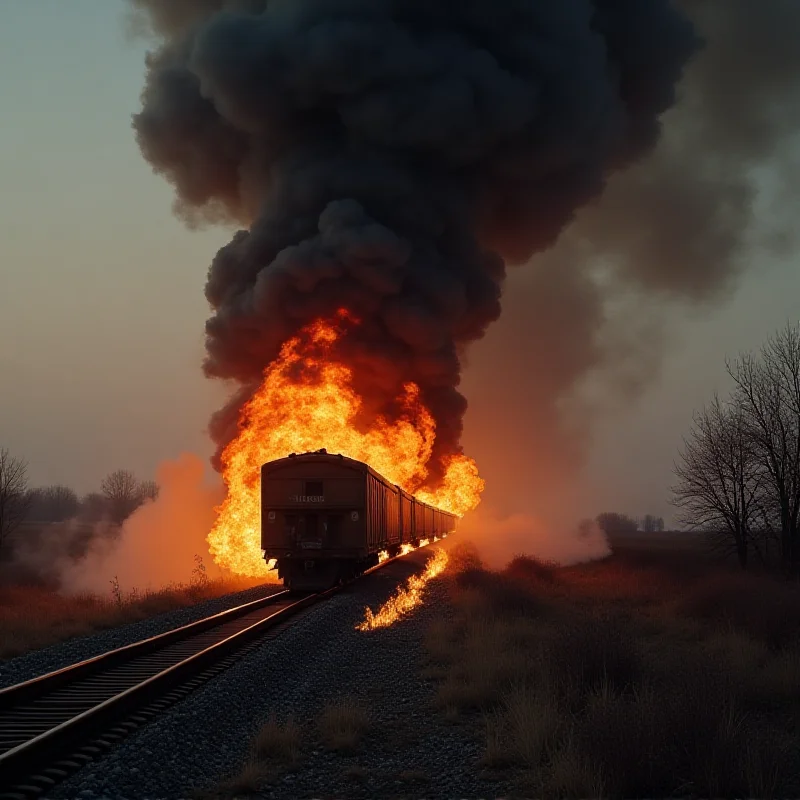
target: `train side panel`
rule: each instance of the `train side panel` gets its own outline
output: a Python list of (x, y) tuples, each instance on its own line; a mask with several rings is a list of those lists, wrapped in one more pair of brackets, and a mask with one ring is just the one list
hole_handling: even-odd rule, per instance
[(367, 504), (366, 511), (366, 552), (379, 552), (385, 538), (386, 520), (386, 487), (369, 472), (366, 477), (366, 500)]
[(412, 497), (405, 492), (401, 491), (400, 496), (401, 518), (401, 534), (398, 544), (403, 544), (410, 543), (414, 536), (414, 501)]
[(381, 552), (397, 555), (405, 543), (415, 544), (454, 531), (456, 519), (453, 515), (422, 503), (398, 487), (389, 483), (365, 464), (348, 458), (321, 451), (291, 456), (262, 466), (261, 508), (262, 520), (261, 541), (265, 559), (276, 559), (279, 576), (288, 588), (300, 590), (319, 590), (360, 574), (377, 563)]
[(418, 539), (431, 539), (433, 528), (433, 509), (427, 505), (422, 505), (422, 515), (423, 519), (422, 530), (418, 532)]
[(369, 554), (377, 554), (383, 551), (392, 551), (398, 548), (402, 540), (401, 513), (402, 492), (399, 488), (384, 481), (370, 472), (366, 477), (367, 495), (367, 514), (366, 549)]
[(391, 486), (386, 486), (387, 509), (386, 532), (385, 548), (397, 546), (400, 543), (402, 535), (401, 522), (401, 492), (397, 487)]

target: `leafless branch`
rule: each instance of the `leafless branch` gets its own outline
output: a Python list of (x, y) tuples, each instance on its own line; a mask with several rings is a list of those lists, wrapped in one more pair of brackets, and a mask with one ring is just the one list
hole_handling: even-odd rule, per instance
[(30, 502), (28, 491), (27, 470), (27, 463), (23, 460), (12, 456), (6, 448), (0, 448), (0, 551), (7, 546), (11, 536), (25, 518)]

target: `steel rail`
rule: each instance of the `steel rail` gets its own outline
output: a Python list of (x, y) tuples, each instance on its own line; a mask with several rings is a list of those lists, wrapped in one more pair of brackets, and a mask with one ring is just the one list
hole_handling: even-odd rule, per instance
[[(295, 617), (300, 612), (342, 590), (353, 581), (298, 598), (287, 589), (147, 639), (108, 652), (64, 668), (0, 690), (0, 799), (36, 797), (105, 751), (245, 655), (267, 634)], [(408, 555), (403, 554), (387, 559), (365, 571), (362, 578)]]
[(273, 604), (280, 598), (288, 595), (288, 590), (280, 590), (264, 597), (220, 612), (157, 635), (140, 640), (128, 645), (113, 649), (94, 657), (80, 661), (55, 671), (41, 675), (23, 682), (0, 689), (0, 714), (15, 706), (81, 678), (109, 669), (132, 658), (152, 652), (173, 643), (205, 631), (216, 626), (262, 607)]
[[(300, 610), (316, 599), (313, 594), (293, 600), (289, 591), (280, 591), (270, 595), (147, 639), (108, 652), (64, 668), (0, 690), (0, 791), (32, 773), (44, 770), (38, 781), (28, 782), (17, 795), (28, 796), (42, 791), (71, 771), (55, 768), (47, 775), (46, 764), (66, 751), (74, 751), (88, 738), (101, 735), (112, 722), (151, 700), (159, 693), (168, 691), (182, 678), (189, 680), (190, 671), (200, 672), (213, 661), (246, 644), (250, 639)], [(126, 731), (118, 731), (109, 738), (119, 740)], [(78, 756), (78, 765), (88, 760)]]

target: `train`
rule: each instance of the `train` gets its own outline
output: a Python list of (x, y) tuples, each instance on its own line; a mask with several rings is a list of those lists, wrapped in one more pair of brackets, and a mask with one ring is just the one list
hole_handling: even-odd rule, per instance
[(279, 578), (289, 590), (320, 591), (352, 579), (379, 563), (381, 554), (398, 555), (405, 545), (418, 546), (422, 540), (445, 536), (456, 530), (457, 516), (422, 502), (386, 479), (365, 463), (323, 450), (297, 454), (265, 463), (261, 469), (261, 546), (265, 560), (274, 562)]

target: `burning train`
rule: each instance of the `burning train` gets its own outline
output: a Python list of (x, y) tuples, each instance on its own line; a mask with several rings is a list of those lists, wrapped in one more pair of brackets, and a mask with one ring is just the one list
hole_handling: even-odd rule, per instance
[(357, 576), (378, 563), (382, 552), (397, 555), (404, 545), (418, 546), (422, 540), (443, 536), (456, 530), (456, 516), (422, 502), (381, 476), (365, 463), (337, 454), (330, 454), (324, 450), (293, 455), (263, 464), (261, 471), (261, 546), (266, 560), (276, 559), (279, 576), (287, 587), (294, 590), (321, 590)]

